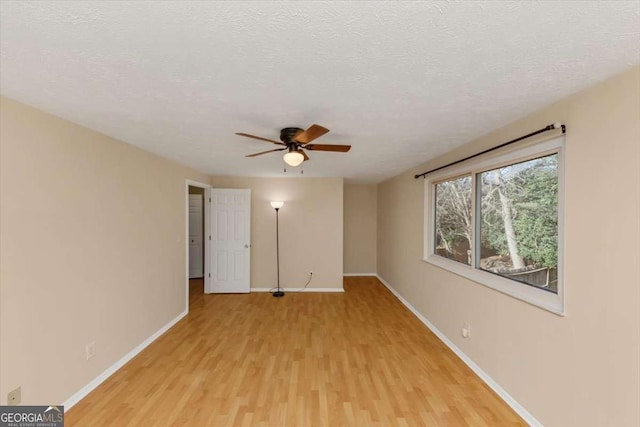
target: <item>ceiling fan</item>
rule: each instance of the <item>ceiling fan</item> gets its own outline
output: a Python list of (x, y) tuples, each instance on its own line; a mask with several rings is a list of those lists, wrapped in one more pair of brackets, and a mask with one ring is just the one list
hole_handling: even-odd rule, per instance
[(238, 135), (268, 142), (284, 147), (247, 155), (246, 157), (253, 157), (277, 151), (287, 151), (283, 156), (285, 163), (293, 167), (297, 166), (310, 158), (304, 150), (317, 151), (348, 152), (352, 146), (348, 145), (309, 144), (311, 142), (329, 132), (329, 129), (316, 124), (314, 124), (306, 130), (300, 128), (294, 127), (283, 128), (280, 133), (280, 141), (261, 137), (245, 133), (235, 133)]

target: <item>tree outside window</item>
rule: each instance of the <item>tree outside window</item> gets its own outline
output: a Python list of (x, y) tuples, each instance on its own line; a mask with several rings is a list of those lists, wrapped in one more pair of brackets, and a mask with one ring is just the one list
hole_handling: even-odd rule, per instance
[(557, 293), (558, 233), (558, 187), (557, 156), (555, 154), (476, 174), (479, 198), (478, 206), (479, 246), (477, 266), (484, 270), (552, 291)]
[[(474, 183), (471, 174), (435, 184), (434, 254), (472, 266), (473, 259), (475, 268), (557, 293), (558, 257), (558, 154), (546, 156), (485, 171), (475, 175), (475, 192), (471, 191)], [(476, 194), (475, 212), (472, 212), (472, 198)], [(474, 240), (476, 248), (471, 247)]]

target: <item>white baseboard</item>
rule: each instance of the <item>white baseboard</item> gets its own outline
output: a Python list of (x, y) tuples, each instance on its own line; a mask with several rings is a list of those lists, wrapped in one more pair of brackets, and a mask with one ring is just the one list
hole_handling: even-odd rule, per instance
[[(300, 292), (336, 292), (341, 293), (339, 292), (344, 292), (344, 288), (308, 288), (310, 287), (304, 289), (300, 288), (279, 288), (285, 292), (293, 292), (291, 293)], [(273, 288), (251, 288), (250, 291), (253, 292), (273, 292), (277, 289)]]
[(406, 300), (391, 286), (377, 274), (378, 280), (386, 287), (421, 321), (471, 369), (477, 375), (522, 418), (532, 427), (541, 427), (544, 425), (539, 421), (511, 396), (496, 382), (448, 338), (440, 331), (425, 317)]
[(144, 341), (99, 375), (63, 403), (66, 412), (67, 411), (85, 397), (98, 386), (134, 357), (138, 354), (185, 316), (186, 316), (189, 311), (185, 310)]
[(346, 277), (377, 277), (377, 274), (375, 273), (343, 273), (343, 276)]

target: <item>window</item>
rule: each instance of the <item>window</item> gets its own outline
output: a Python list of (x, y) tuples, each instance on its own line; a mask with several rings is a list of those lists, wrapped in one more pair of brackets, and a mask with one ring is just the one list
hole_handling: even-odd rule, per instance
[(436, 254), (451, 259), (470, 265), (471, 231), (471, 176), (465, 176), (435, 184), (435, 242)]
[(426, 261), (487, 286), (558, 314), (564, 314), (564, 292), (562, 280), (563, 190), (562, 175), (564, 136), (484, 160), (466, 162), (466, 166), (455, 166), (428, 177), (426, 184), (427, 216), (425, 254)]

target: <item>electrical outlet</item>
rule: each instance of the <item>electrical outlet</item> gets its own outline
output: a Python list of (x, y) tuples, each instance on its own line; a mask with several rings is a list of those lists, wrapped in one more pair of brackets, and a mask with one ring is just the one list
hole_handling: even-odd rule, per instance
[(21, 387), (19, 387), (9, 392), (7, 396), (7, 405), (13, 406), (15, 405), (19, 405), (21, 402)]
[(86, 360), (88, 360), (92, 358), (96, 355), (96, 343), (94, 342), (92, 342), (87, 344), (85, 349), (86, 351)]
[(468, 338), (471, 336), (471, 332), (470, 323), (466, 322), (465, 322), (461, 330), (461, 333), (464, 338)]

